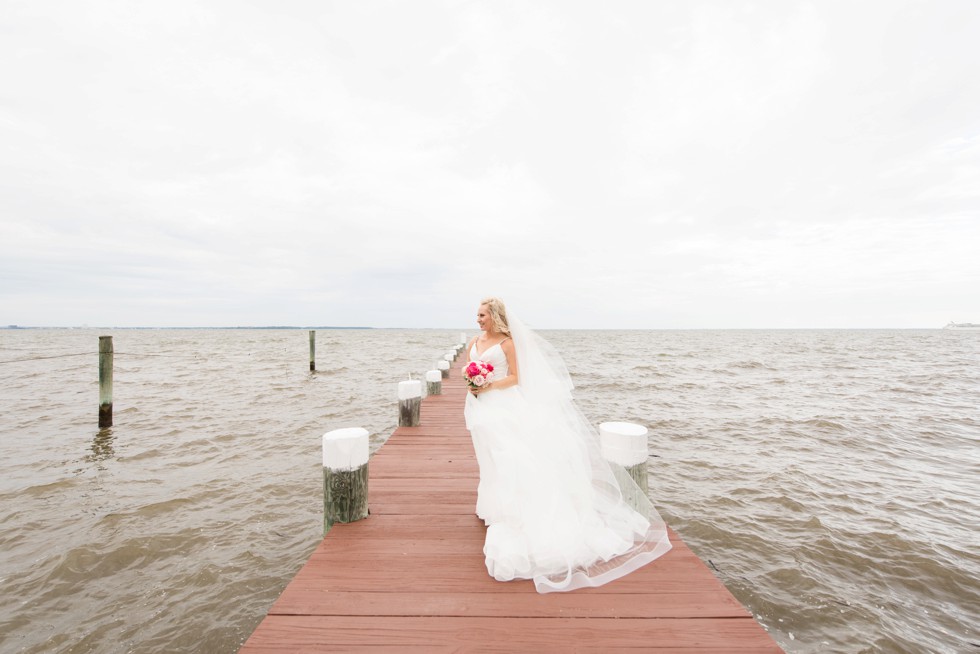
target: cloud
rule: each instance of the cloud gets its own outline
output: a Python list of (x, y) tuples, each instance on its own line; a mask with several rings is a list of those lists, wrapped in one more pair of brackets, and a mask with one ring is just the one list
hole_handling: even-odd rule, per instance
[(932, 326), (980, 318), (979, 267), (969, 245), (978, 242), (980, 50), (974, 37), (980, 16), (971, 2), (849, 4), (796, 2), (579, 5), (575, 3), (173, 3), (157, 6), (100, 2), (9, 5), (0, 53), (10, 63), (0, 74), (0, 277), (0, 321), (28, 324), (338, 324), (412, 326), (468, 324), (474, 301), (493, 292), (529, 311), (528, 322), (544, 327)]

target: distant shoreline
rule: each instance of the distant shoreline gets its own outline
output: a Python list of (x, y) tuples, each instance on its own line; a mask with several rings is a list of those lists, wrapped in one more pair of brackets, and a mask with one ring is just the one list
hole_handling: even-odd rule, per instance
[[(174, 327), (148, 326), (39, 326), (2, 325), (0, 331), (55, 330), (168, 330), (176, 331), (183, 330), (453, 330), (474, 331), (471, 327), (381, 327), (357, 326), (218, 326), (178, 326)], [(976, 331), (978, 328), (965, 328), (951, 329), (947, 327), (731, 327), (727, 328), (709, 327), (680, 327), (666, 328), (660, 327), (634, 328), (568, 328), (538, 327), (535, 331), (662, 331), (666, 332), (681, 331), (875, 331), (880, 330), (891, 331)]]
[(342, 326), (228, 326), (224, 327), (194, 326), (165, 327), (149, 326), (124, 327), (112, 326), (73, 326), (69, 327), (59, 326), (30, 326), (9, 325), (0, 326), (0, 330), (33, 330), (56, 329), (79, 330), (147, 330), (151, 329), (156, 330), (365, 330), (376, 329), (372, 327), (354, 326), (350, 327)]

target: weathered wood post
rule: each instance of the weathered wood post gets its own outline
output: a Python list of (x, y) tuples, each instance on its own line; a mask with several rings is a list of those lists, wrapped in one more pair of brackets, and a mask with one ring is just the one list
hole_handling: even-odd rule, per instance
[(335, 522), (348, 523), (368, 517), (368, 481), (369, 435), (364, 428), (345, 428), (331, 431), (322, 436), (323, 458), (324, 500), (324, 534)]
[(648, 504), (648, 486), (647, 461), (648, 455), (647, 428), (639, 424), (624, 422), (604, 422), (599, 425), (600, 444), (603, 457), (609, 462), (623, 467), (639, 488), (639, 493), (642, 493), (643, 499), (632, 496), (630, 492), (624, 492), (624, 500), (633, 508), (640, 509), (644, 504)]
[(442, 373), (438, 370), (431, 370), (426, 372), (425, 376), (427, 387), (427, 395), (441, 395)]
[(315, 371), (315, 330), (309, 330), (309, 348), (310, 352), (309, 357), (309, 367), (310, 371)]
[(99, 428), (107, 428), (113, 425), (113, 347), (112, 336), (99, 336)]
[(421, 381), (417, 380), (409, 380), (399, 382), (399, 426), (418, 426), (420, 422), (420, 409), (422, 396)]
[(450, 367), (450, 363), (446, 360), (442, 360), (437, 362), (436, 368), (441, 372), (442, 379), (448, 379)]

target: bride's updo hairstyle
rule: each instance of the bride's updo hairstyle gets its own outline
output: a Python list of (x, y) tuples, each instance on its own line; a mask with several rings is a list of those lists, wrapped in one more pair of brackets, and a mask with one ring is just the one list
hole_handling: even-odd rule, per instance
[(503, 301), (495, 297), (488, 297), (481, 301), (480, 305), (487, 307), (493, 322), (495, 330), (507, 336), (511, 335), (506, 313), (506, 309)]

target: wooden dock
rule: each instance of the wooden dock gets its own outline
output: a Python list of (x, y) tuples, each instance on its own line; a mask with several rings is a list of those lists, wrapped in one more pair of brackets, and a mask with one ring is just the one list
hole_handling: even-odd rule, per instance
[(599, 651), (650, 650), (693, 653), (782, 652), (775, 642), (674, 532), (670, 532), (673, 550), (632, 574), (601, 587), (564, 593), (537, 594), (531, 581), (497, 582), (487, 575), (482, 550), (486, 527), (474, 514), (478, 468), (462, 412), (466, 391), (457, 363), (443, 384), (443, 394), (423, 400), (420, 427), (399, 427), (370, 461), (369, 499), (371, 516), (362, 521), (333, 527), (242, 648), (240, 653), (348, 651), (418, 652), (503, 651)]

